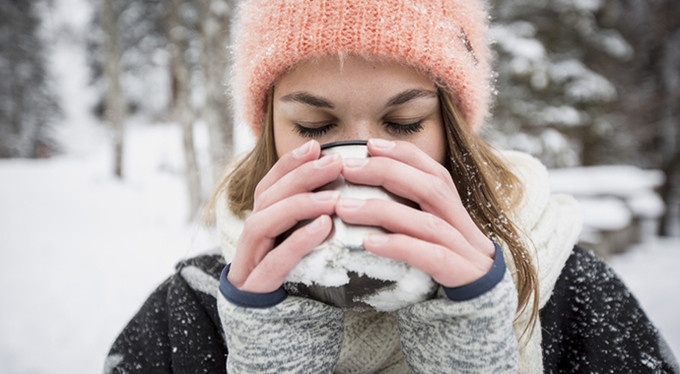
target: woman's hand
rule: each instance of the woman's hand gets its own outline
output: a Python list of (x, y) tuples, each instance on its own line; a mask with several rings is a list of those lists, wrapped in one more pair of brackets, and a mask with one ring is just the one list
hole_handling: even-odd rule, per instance
[(345, 159), (342, 173), (347, 181), (357, 184), (380, 186), (397, 195), (413, 201), (420, 206), (421, 211), (393, 201), (373, 199), (363, 200), (340, 198), (335, 213), (346, 223), (380, 226), (388, 230), (391, 234), (371, 234), (364, 239), (364, 247), (374, 254), (402, 261), (426, 272), (438, 283), (447, 287), (456, 287), (473, 282), (488, 272), (493, 262), (494, 245), (477, 227), (464, 207), (459, 194), (447, 170), (413, 144), (407, 142), (373, 139), (368, 142), (370, 157), (366, 159)]
[[(259, 183), (255, 191), (253, 212), (246, 221), (237, 245), (236, 253), (230, 268), (228, 279), (233, 285), (241, 290), (256, 293), (267, 293), (278, 289), (283, 283), (287, 275), (300, 259), (324, 241), (332, 227), (331, 216), (340, 195), (335, 191), (310, 192), (336, 179), (342, 170), (342, 159), (337, 155), (330, 155), (319, 159), (320, 147), (317, 141), (309, 141), (298, 148), (283, 155)], [(306, 220), (313, 220), (307, 224), (295, 230), (277, 245), (276, 241), (279, 236), (292, 228), (299, 222)]]

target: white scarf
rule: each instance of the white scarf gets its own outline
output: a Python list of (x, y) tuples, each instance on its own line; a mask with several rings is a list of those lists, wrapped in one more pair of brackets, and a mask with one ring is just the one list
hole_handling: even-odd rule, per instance
[[(557, 280), (578, 239), (582, 226), (582, 214), (580, 205), (572, 196), (551, 194), (547, 169), (536, 159), (526, 154), (513, 151), (505, 151), (500, 154), (510, 168), (523, 184), (523, 198), (512, 218), (522, 231), (527, 234), (535, 252), (533, 260), (538, 272), (539, 294), (539, 309), (543, 308), (548, 301)], [(520, 341), (520, 373), (543, 373), (541, 342), (541, 323), (538, 319), (533, 328), (533, 333)], [(524, 330), (528, 323), (531, 310), (527, 309), (517, 317), (514, 326), (518, 337)], [(508, 268), (516, 282), (516, 271), (513, 263), (508, 261)], [(510, 255), (504, 247), (506, 258)]]
[[(512, 151), (504, 151), (499, 154), (523, 184), (523, 199), (512, 218), (522, 231), (527, 234), (535, 252), (534, 263), (538, 271), (539, 291), (539, 308), (544, 307), (550, 297), (555, 284), (578, 238), (582, 225), (581, 210), (576, 200), (567, 195), (551, 195), (547, 170), (538, 160), (526, 154)], [(225, 199), (220, 199), (216, 208), (217, 224), (223, 256), (228, 263), (233, 259), (238, 238), (242, 230), (244, 222), (233, 214), (229, 209)], [(520, 373), (542, 373), (541, 324), (538, 320), (531, 335), (525, 334), (520, 343)], [(528, 324), (531, 311), (527, 309), (517, 317), (514, 326), (518, 338)], [(508, 268), (516, 282), (516, 271), (512, 262), (508, 262)], [(506, 258), (511, 258), (508, 249), (504, 248)]]

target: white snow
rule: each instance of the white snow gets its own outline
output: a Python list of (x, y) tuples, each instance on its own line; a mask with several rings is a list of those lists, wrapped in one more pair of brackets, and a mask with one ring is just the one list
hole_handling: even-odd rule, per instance
[(603, 101), (610, 101), (616, 97), (616, 89), (608, 80), (586, 67), (581, 61), (573, 59), (568, 59), (550, 66), (549, 73), (552, 80), (558, 83), (566, 82), (565, 95), (576, 102)]
[(554, 192), (570, 194), (576, 197), (581, 204), (584, 211), (584, 224), (587, 230), (603, 231), (614, 231), (626, 228), (635, 218), (647, 223), (653, 223), (665, 212), (665, 206), (663, 201), (656, 191), (664, 181), (664, 174), (658, 170), (647, 170), (628, 165), (610, 165), (606, 166), (580, 167), (555, 169), (550, 171), (551, 188)]
[(551, 170), (551, 183), (553, 190), (579, 195), (595, 196), (600, 195), (615, 195), (623, 197), (634, 196), (641, 192), (658, 187), (664, 180), (663, 172), (652, 170), (645, 170), (626, 165), (615, 165), (613, 166), (577, 167)]
[[(362, 292), (354, 298), (354, 302), (362, 301), (379, 311), (395, 311), (411, 304), (425, 300), (436, 287), (431, 277), (423, 271), (395, 260), (377, 256), (366, 251), (352, 251), (346, 246), (347, 242), (335, 238), (320, 246), (301, 260), (288, 274), (287, 281), (309, 285), (314, 284), (323, 287), (344, 287), (351, 290), (355, 285), (350, 273), (390, 282), (390, 286), (375, 290), (371, 292)], [(350, 236), (360, 235), (357, 231)], [(376, 231), (370, 228), (367, 232)]]
[(569, 106), (553, 107), (549, 106), (541, 110), (540, 110), (538, 115), (547, 123), (552, 124), (568, 126), (576, 126), (581, 125), (583, 121), (582, 121), (580, 112), (574, 108)]
[(628, 59), (635, 53), (633, 48), (617, 30), (606, 30), (591, 36), (595, 42), (601, 45), (601, 49), (607, 52), (611, 56), (618, 58), (624, 61)]
[(187, 224), (185, 191), (180, 175), (171, 170), (181, 168), (163, 154), (180, 154), (181, 145), (178, 128), (157, 126), (131, 128), (130, 139), (130, 152), (135, 161), (127, 163), (130, 177), (122, 182), (111, 177), (111, 159), (107, 140), (103, 138), (82, 139), (99, 145), (99, 149), (86, 157), (63, 156), (46, 161), (13, 160), (0, 162), (0, 249), (0, 300), (0, 373), (82, 373), (101, 372), (106, 352), (112, 340), (156, 285), (172, 273), (174, 264), (180, 259), (214, 247), (215, 243), (209, 231)]
[(632, 214), (624, 202), (616, 198), (608, 197), (609, 198), (591, 199), (579, 199), (583, 212), (583, 221), (585, 227), (600, 230), (614, 231), (624, 228), (629, 225), (632, 219)]
[[(545, 57), (545, 49), (542, 44), (531, 38), (535, 36), (536, 30), (534, 26), (527, 22), (516, 22), (502, 27), (492, 24), (490, 28), (491, 39), (506, 51), (514, 55), (533, 62), (541, 60)], [(514, 32), (507, 32), (508, 27)]]

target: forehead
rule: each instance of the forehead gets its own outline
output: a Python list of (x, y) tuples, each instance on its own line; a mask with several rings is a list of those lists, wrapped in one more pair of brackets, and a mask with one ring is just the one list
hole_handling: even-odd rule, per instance
[(275, 96), (298, 90), (307, 90), (312, 89), (320, 94), (324, 92), (329, 93), (340, 90), (381, 90), (398, 89), (409, 86), (431, 89), (436, 88), (432, 80), (410, 67), (391, 60), (375, 58), (370, 58), (354, 55), (344, 56), (330, 55), (319, 58), (309, 59), (299, 64), (293, 69), (282, 75), (275, 85)]

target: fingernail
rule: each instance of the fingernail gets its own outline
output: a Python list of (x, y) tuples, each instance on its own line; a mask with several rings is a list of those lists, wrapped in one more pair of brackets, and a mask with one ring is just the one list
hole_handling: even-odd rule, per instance
[(368, 160), (369, 159), (363, 158), (346, 158), (348, 159), (343, 159), (343, 162), (344, 166), (352, 168), (356, 168), (361, 167), (367, 164)]
[(314, 162), (314, 167), (319, 168), (325, 167), (326, 166), (334, 162), (339, 159), (340, 156), (336, 154), (332, 154), (332, 155), (325, 156), (315, 161)]
[(374, 146), (374, 147), (382, 149), (388, 149), (393, 148), (396, 144), (395, 142), (386, 140), (384, 139), (372, 139), (368, 141)]
[(370, 235), (367, 235), (365, 241), (369, 244), (378, 246), (383, 245), (388, 241), (388, 236), (384, 234), (369, 234)]
[(365, 200), (350, 198), (342, 198), (339, 203), (342, 208), (351, 209), (356, 209), (361, 207), (365, 204)]
[(294, 149), (292, 153), (295, 158), (301, 158), (307, 154), (311, 149), (312, 143), (312, 139), (301, 146), (295, 149)]
[(312, 194), (312, 198), (317, 201), (329, 201), (337, 199), (339, 196), (339, 191), (329, 190), (327, 191), (323, 191), (317, 192)]
[(314, 233), (320, 230), (321, 229), (323, 225), (323, 221), (322, 216), (320, 216), (315, 219), (311, 222), (305, 226), (306, 231), (310, 233)]

